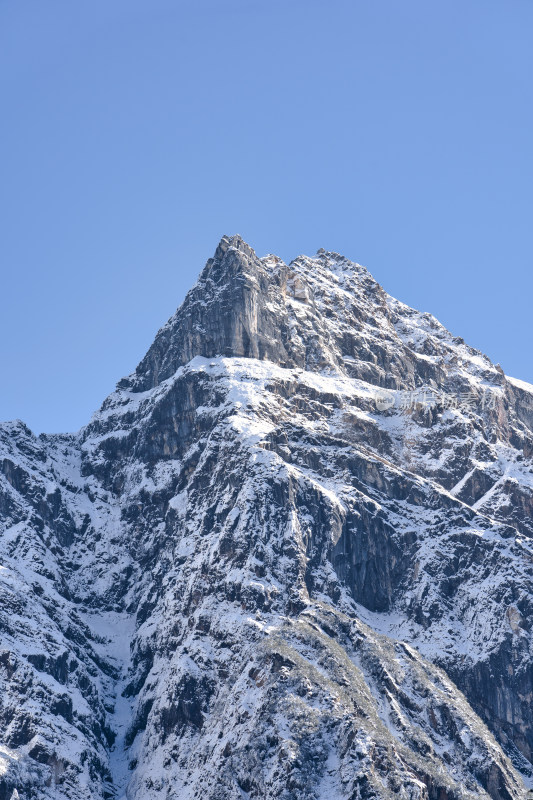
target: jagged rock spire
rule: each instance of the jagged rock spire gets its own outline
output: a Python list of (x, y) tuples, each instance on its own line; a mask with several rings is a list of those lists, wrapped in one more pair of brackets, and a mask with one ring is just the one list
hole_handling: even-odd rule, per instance
[(139, 365), (134, 376), (132, 388), (143, 391), (154, 386), (174, 373), (176, 369), (196, 356), (211, 358), (217, 356), (250, 357), (272, 360), (284, 364), (289, 362), (288, 354), (279, 339), (281, 320), (268, 309), (268, 300), (275, 288), (279, 288), (279, 275), (267, 271), (251, 247), (239, 235), (222, 238), (212, 258), (208, 260), (195, 287), (188, 293), (183, 304), (160, 331), (145, 357)]
[[(281, 366), (318, 370), (326, 368), (343, 369), (343, 348), (348, 347), (350, 357), (357, 348), (352, 333), (347, 337), (344, 328), (358, 328), (369, 313), (387, 313), (382, 290), (365, 269), (336, 254), (320, 250), (314, 258), (301, 256), (288, 265), (275, 256), (258, 257), (253, 249), (238, 235), (222, 237), (212, 258), (207, 261), (197, 283), (187, 295), (182, 305), (157, 335), (152, 345), (133, 376), (118, 384), (140, 392), (154, 387), (196, 356), (248, 357), (271, 361)], [(340, 302), (345, 321), (339, 326), (330, 325)], [(372, 308), (362, 314), (360, 306), (368, 300)], [(376, 373), (375, 379), (379, 384), (380, 378)]]

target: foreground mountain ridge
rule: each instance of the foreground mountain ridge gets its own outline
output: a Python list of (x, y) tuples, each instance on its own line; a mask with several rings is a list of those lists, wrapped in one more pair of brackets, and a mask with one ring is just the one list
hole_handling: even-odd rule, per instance
[(524, 798), (532, 783), (533, 707), (533, 387), (513, 379), (434, 320), (389, 297), (364, 268), (325, 250), (286, 265), (274, 255), (260, 259), (239, 236), (223, 238), (179, 310), (159, 332), (134, 374), (123, 380), (80, 434), (35, 437), (21, 422), (0, 425), (0, 634), (0, 798), (274, 798), (428, 798)]

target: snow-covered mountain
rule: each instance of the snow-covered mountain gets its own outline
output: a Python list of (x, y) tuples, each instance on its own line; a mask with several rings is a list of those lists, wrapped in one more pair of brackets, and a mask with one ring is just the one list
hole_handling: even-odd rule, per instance
[(390, 298), (363, 267), (324, 250), (286, 265), (274, 255), (260, 259), (240, 237), (224, 237), (179, 310), (159, 332), (146, 356), (77, 435), (33, 435), (21, 421), (0, 425), (0, 799), (108, 800), (351, 800), (401, 798), (412, 800), (524, 800), (533, 778), (533, 386), (512, 379), (436, 321)]

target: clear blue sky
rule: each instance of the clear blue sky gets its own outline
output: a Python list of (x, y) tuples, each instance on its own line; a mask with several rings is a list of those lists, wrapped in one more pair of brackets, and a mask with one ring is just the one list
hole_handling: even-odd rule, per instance
[(515, 376), (533, 382), (531, 335), (533, 272), (533, 0), (89, 0), (0, 0), (0, 216), (1, 222), (0, 419), (23, 418), (36, 432), (74, 430), (83, 425), (120, 378), (134, 369), (159, 328), (174, 311), (223, 234), (240, 233), (261, 255), (273, 251), (286, 260), (325, 247), (365, 264), (391, 295), (429, 312)]

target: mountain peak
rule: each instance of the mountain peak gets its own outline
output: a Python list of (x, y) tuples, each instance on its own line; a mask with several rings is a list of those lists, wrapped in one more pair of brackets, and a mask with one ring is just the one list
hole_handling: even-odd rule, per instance
[(533, 403), (527, 386), (508, 381), (488, 359), (449, 334), (437, 321), (390, 298), (363, 268), (332, 252), (299, 257), (287, 265), (275, 256), (258, 257), (241, 237), (224, 237), (180, 308), (159, 333), (136, 373), (111, 395), (79, 436), (33, 436), (18, 422), (0, 428), (0, 800), (19, 796), (47, 800), (121, 800), (303, 798), (382, 800), (400, 795), (411, 800), (525, 800), (525, 786), (508, 755), (531, 785), (533, 762), (533, 573)]
[(487, 357), (462, 344), (461, 359), (468, 368), (456, 370), (453, 365), (458, 362), (456, 339), (432, 317), (414, 310), (388, 296), (366, 269), (335, 252), (320, 248), (314, 257), (300, 255), (287, 265), (277, 256), (258, 257), (252, 247), (237, 234), (223, 237), (181, 306), (157, 334), (152, 345), (132, 376), (120, 382), (119, 387), (141, 392), (151, 389), (167, 379), (195, 357), (251, 358), (271, 362), (281, 367), (348, 376), (384, 389), (408, 392), (425, 385), (444, 392), (470, 392), (471, 386), (467, 371), (472, 367), (482, 381), (502, 381)]
[[(339, 339), (345, 338), (342, 328), (372, 315), (386, 313), (383, 297), (376, 293), (378, 286), (365, 270), (336, 253), (319, 250), (316, 257), (299, 256), (288, 265), (272, 254), (260, 259), (252, 248), (239, 234), (222, 236), (212, 258), (208, 260), (196, 284), (187, 295), (182, 305), (158, 333), (153, 344), (133, 375), (118, 385), (143, 392), (171, 376), (178, 368), (197, 356), (247, 357), (271, 361), (283, 367), (297, 367), (317, 371), (325, 368), (343, 370), (342, 348)], [(340, 327), (333, 324), (338, 309), (349, 317)]]
[(204, 268), (201, 273), (197, 284), (192, 291), (202, 287), (207, 290), (211, 283), (219, 284), (231, 282), (231, 279), (240, 273), (253, 272), (262, 268), (260, 260), (251, 246), (244, 241), (239, 234), (231, 236), (224, 235), (221, 239), (212, 258), (208, 259)]
[(221, 239), (218, 245), (213, 258), (214, 261), (219, 261), (223, 259), (229, 249), (235, 249), (249, 256), (257, 257), (254, 250), (245, 242), (239, 234), (235, 234), (231, 236), (224, 235)]

